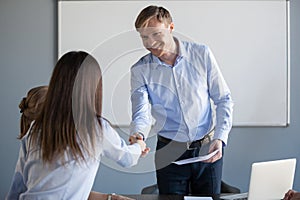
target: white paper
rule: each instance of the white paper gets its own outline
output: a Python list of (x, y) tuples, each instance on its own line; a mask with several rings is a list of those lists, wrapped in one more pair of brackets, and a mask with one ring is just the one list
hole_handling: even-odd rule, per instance
[(203, 156), (195, 157), (187, 159), (176, 161), (171, 163), (173, 163), (179, 165), (181, 165), (191, 163), (202, 161), (206, 160), (214, 156), (219, 150), (218, 149), (209, 154)]
[(189, 196), (184, 196), (184, 200), (213, 200), (212, 197), (203, 197)]

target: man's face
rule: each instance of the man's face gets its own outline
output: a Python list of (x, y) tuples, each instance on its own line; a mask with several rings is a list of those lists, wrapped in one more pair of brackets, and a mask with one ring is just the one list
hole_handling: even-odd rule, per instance
[(153, 18), (149, 22), (147, 26), (148, 27), (141, 28), (138, 30), (142, 39), (143, 43), (143, 44), (147, 50), (148, 50), (154, 55), (158, 57), (160, 57), (167, 52), (169, 52), (169, 48), (172, 43), (173, 37), (171, 33), (172, 33), (172, 28), (168, 27), (164, 24)]

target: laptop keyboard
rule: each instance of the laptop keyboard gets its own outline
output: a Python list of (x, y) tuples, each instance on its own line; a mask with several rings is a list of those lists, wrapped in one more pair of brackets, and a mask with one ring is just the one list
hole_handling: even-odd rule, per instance
[(235, 194), (222, 196), (221, 199), (228, 200), (245, 200), (249, 199), (246, 197), (248, 197), (248, 193), (242, 193), (238, 194)]

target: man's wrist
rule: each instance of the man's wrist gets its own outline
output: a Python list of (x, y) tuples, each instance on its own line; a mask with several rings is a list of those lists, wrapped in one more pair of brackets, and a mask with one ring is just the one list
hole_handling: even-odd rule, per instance
[(143, 133), (138, 132), (137, 135), (138, 133), (141, 137), (142, 135), (142, 140), (145, 141), (145, 137)]
[(108, 200), (113, 200), (113, 198), (112, 198), (114, 194), (115, 196), (115, 193), (110, 193), (112, 194), (108, 194), (107, 199)]

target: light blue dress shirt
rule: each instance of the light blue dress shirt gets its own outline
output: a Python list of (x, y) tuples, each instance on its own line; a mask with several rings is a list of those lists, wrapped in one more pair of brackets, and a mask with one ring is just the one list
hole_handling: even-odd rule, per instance
[[(138, 62), (133, 65), (131, 69), (131, 90), (132, 112), (132, 121), (130, 127), (131, 133), (139, 132), (144, 134), (146, 138), (148, 136), (147, 129), (152, 122), (152, 115), (155, 121), (152, 131), (166, 138), (181, 142), (194, 141), (202, 138), (215, 126), (215, 132), (214, 139), (220, 139), (227, 145), (228, 135), (232, 126), (232, 119), (233, 103), (230, 91), (223, 77), (216, 61), (211, 51), (207, 46), (189, 42), (180, 41), (175, 38), (179, 45), (179, 54), (173, 67), (163, 62), (157, 57), (150, 53), (141, 58)], [(211, 107), (211, 99), (215, 105)], [(216, 116), (214, 118), (214, 108)]]
[(20, 151), (11, 187), (7, 196), (6, 199), (13, 200), (21, 199), (22, 200), (32, 199), (37, 200), (68, 200), (72, 199), (77, 200), (82, 200), (87, 199), (91, 190), (100, 162), (102, 155), (112, 159), (122, 166), (129, 167), (136, 164), (141, 154), (141, 149), (139, 144), (127, 145), (123, 139), (121, 139), (117, 132), (111, 127), (107, 121), (101, 119), (103, 131), (103, 137), (99, 135), (99, 139), (95, 158), (87, 157), (86, 162), (77, 163), (74, 159), (65, 157), (69, 160), (65, 165), (58, 161), (53, 165), (44, 165), (40, 157), (40, 150), (35, 147), (29, 146), (29, 141), (28, 134), (22, 138)]

